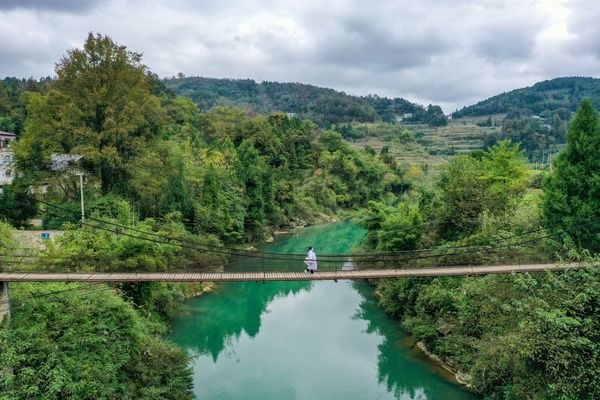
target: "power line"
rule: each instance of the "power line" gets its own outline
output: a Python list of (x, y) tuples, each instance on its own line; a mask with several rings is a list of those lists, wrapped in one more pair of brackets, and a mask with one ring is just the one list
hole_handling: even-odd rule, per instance
[[(115, 226), (115, 230), (87, 223), (82, 224), (96, 229), (100, 229), (142, 240), (148, 240), (157, 243), (174, 245), (183, 248), (198, 250), (204, 252), (268, 260), (304, 261), (304, 254), (292, 253), (274, 253), (244, 250), (224, 246), (220, 246), (201, 244), (195, 241), (145, 231), (109, 221), (91, 217), (90, 219), (109, 226)], [(352, 254), (324, 255), (319, 256), (320, 261), (340, 262), (345, 261), (349, 258), (358, 259), (373, 259), (373, 257), (391, 257), (397, 255), (412, 255), (416, 253), (440, 252), (441, 251), (446, 253), (436, 254), (420, 258), (440, 257), (444, 255), (460, 254), (446, 252), (459, 249), (483, 249), (491, 247), (487, 244), (454, 246), (446, 247), (438, 247), (425, 249), (407, 250), (391, 252), (379, 252)], [(532, 230), (523, 232), (496, 240), (496, 242), (504, 242), (511, 239), (542, 231), (547, 228), (539, 228)], [(121, 229), (128, 230), (142, 234), (156, 237), (164, 240), (156, 240), (120, 232)], [(76, 212), (39, 200), (40, 203), (68, 212), (74, 213)], [(186, 246), (176, 242), (186, 243), (193, 246)]]
[[(401, 262), (424, 259), (457, 256), (463, 256), (475, 253), (482, 250), (488, 250), (495, 253), (499, 248), (522, 247), (526, 244), (532, 243), (546, 238), (554, 236), (587, 226), (598, 223), (598, 221), (593, 221), (585, 224), (582, 224), (542, 236), (520, 242), (493, 246), (489, 245), (472, 248), (457, 249), (453, 248), (445, 248), (446, 252), (435, 254), (408, 257), (408, 255), (398, 258), (376, 258), (382, 256), (379, 254), (374, 254), (370, 256), (372, 258), (367, 258), (362, 262), (369, 262), (373, 263), (382, 262)], [(169, 244), (185, 248), (190, 248), (178, 243), (171, 243), (149, 238), (133, 235), (123, 232), (116, 232), (109, 228), (105, 227), (97, 226), (85, 223), (85, 224), (97, 229), (105, 230), (115, 234), (122, 235), (141, 240), (149, 241), (162, 244)], [(253, 256), (265, 260), (288, 261), (299, 261), (295, 258), (285, 257), (270, 257), (266, 258), (258, 255)], [(321, 261), (321, 263), (338, 263), (345, 262), (353, 258), (350, 256), (344, 256), (348, 258), (343, 260), (335, 261), (329, 260)], [(250, 257), (247, 255), (240, 255), (243, 257)], [(461, 251), (452, 251), (454, 250), (463, 250)], [(14, 264), (17, 262), (11, 262)]]
[[(150, 241), (161, 244), (168, 244), (178, 246), (184, 248), (191, 248), (178, 243), (172, 243), (173, 240), (191, 243), (195, 245), (192, 249), (208, 252), (247, 257), (258, 258), (267, 260), (300, 261), (305, 259), (297, 259), (289, 254), (273, 253), (269, 255), (275, 255), (280, 257), (264, 257), (265, 253), (255, 252), (224, 251), (207, 249), (203, 247), (197, 247), (196, 243), (162, 235), (157, 234), (152, 232), (148, 232), (95, 218), (92, 219), (119, 228), (132, 230), (143, 234), (147, 234), (167, 240), (165, 241), (157, 240), (133, 235), (117, 230), (112, 230), (105, 227), (84, 223), (83, 224), (96, 229), (100, 229), (137, 239)], [(444, 251), (443, 253), (417, 257), (410, 257), (413, 259), (436, 258), (445, 256), (462, 255), (470, 254), (472, 252), (451, 252), (459, 248), (468, 249), (490, 249), (489, 245), (472, 246), (457, 246), (453, 247), (429, 249), (425, 251)], [(372, 258), (375, 257), (387, 256), (389, 257), (395, 255), (394, 253), (370, 253), (372, 254), (348, 255), (335, 255), (336, 260), (323, 260), (321, 256), (321, 262), (326, 261), (334, 262), (337, 261), (341, 262), (345, 261), (349, 258), (364, 258), (371, 262), (388, 261), (395, 261), (388, 258), (380, 259)], [(504, 241), (517, 237), (543, 230), (543, 228), (542, 228), (514, 235), (499, 240)], [(519, 243), (507, 245), (510, 247), (519, 245)], [(413, 254), (409, 251), (401, 254)], [(580, 225), (583, 226), (590, 225), (591, 223)], [(581, 226), (577, 226), (569, 230), (580, 227)], [(404, 259), (400, 259), (399, 261), (404, 261)], [(49, 203), (45, 203), (51, 206)]]
[[(159, 234), (154, 232), (148, 232), (109, 221), (104, 220), (97, 218), (87, 217), (95, 221), (140, 233), (150, 235), (171, 241), (175, 240), (201, 247), (195, 249), (207, 252), (244, 257), (265, 258), (264, 255), (271, 256), (281, 256), (286, 257), (295, 256), (304, 257), (303, 253), (281, 253), (254, 251), (246, 250), (224, 246), (220, 246), (201, 244), (195, 241), (187, 240)], [(403, 250), (391, 252), (378, 252), (351, 254), (342, 254), (334, 255), (322, 254), (318, 257), (323, 261), (324, 258), (329, 259), (346, 259), (350, 257), (355, 258), (367, 258), (375, 256), (383, 256), (401, 254), (407, 254), (420, 253), (463, 248), (477, 248), (486, 247), (487, 243), (478, 245), (466, 245), (446, 247), (439, 247), (423, 249), (407, 250)], [(515, 238), (542, 231), (547, 228), (542, 227), (532, 230), (508, 236), (509, 237), (495, 240), (503, 242)], [(76, 213), (76, 212), (44, 202), (40, 200), (40, 202), (49, 206), (58, 208), (67, 212)], [(421, 224), (422, 225), (437, 223), (443, 220), (431, 221)], [(268, 259), (275, 260), (279, 258), (268, 257)], [(416, 226), (414, 226), (406, 229), (412, 229)], [(216, 251), (212, 249), (218, 249), (221, 251)], [(553, 226), (558, 226), (558, 223)]]
[[(283, 253), (265, 252), (244, 250), (223, 246), (208, 245), (189, 240), (158, 234), (159, 233), (145, 231), (131, 227), (97, 218), (92, 217), (88, 217), (88, 220), (92, 220), (104, 224), (135, 232), (152, 236), (167, 240), (167, 242), (155, 241), (158, 243), (169, 244), (173, 241), (177, 241), (188, 244), (195, 245), (194, 249), (206, 252), (244, 257), (261, 258), (266, 258), (265, 256), (271, 256), (286, 257), (286, 260), (293, 260), (294, 256), (303, 257), (297, 260), (304, 260), (304, 254), (298, 253)], [(436, 251), (445, 250), (450, 248), (432, 248), (428, 249), (423, 249), (389, 252), (365, 253), (352, 254), (332, 255), (323, 254), (318, 257), (322, 260), (325, 259), (345, 259), (349, 257), (358, 258), (368, 258), (374, 255), (383, 255), (381, 256), (400, 254), (409, 254)], [(42, 204), (59, 209), (66, 212), (75, 213), (77, 212), (39, 200)], [(84, 225), (99, 229), (107, 230), (96, 225), (92, 225), (88, 223), (81, 223)], [(472, 245), (466, 246), (457, 246), (454, 248), (459, 248), (476, 247)], [(277, 260), (280, 258), (274, 257), (267, 257), (271, 260)], [(123, 234), (123, 232), (114, 231), (114, 233)], [(125, 235), (133, 238), (135, 236), (129, 235)], [(516, 237), (521, 235), (514, 235)]]

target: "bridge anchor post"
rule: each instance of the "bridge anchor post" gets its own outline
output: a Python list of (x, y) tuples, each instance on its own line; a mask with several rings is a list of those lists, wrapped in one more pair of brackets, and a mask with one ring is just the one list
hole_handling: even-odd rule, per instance
[(0, 282), (0, 323), (10, 320), (11, 309), (9, 289), (9, 282)]

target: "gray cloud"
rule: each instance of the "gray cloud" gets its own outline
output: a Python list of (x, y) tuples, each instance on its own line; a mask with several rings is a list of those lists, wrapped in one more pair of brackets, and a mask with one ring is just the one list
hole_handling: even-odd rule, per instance
[(71, 12), (75, 13), (89, 10), (100, 3), (100, 0), (0, 0), (0, 10), (24, 9), (46, 11), (54, 11)]
[(504, 23), (496, 22), (484, 27), (480, 37), (476, 42), (474, 47), (477, 54), (481, 55), (489, 61), (499, 63), (506, 62), (527, 60), (531, 58), (536, 43), (535, 36), (543, 27), (542, 22), (530, 19), (518, 21), (513, 20), (508, 23)]
[(570, 32), (573, 36), (570, 41), (569, 46), (569, 54), (576, 56), (589, 55), (600, 59), (600, 26), (598, 23), (600, 16), (600, 7), (594, 8), (580, 1), (573, 2), (573, 10), (568, 21), (568, 27)]
[(433, 56), (443, 52), (449, 48), (449, 43), (442, 39), (435, 30), (428, 29), (421, 32), (408, 32), (404, 30), (398, 31), (394, 29), (394, 25), (378, 25), (364, 17), (362, 18), (351, 18), (340, 22), (340, 32), (336, 34), (325, 35), (320, 40), (311, 57), (312, 61), (332, 64), (339, 67), (349, 66), (361, 68), (372, 68), (377, 71), (384, 70), (399, 70), (426, 64), (430, 62)]
[(556, 76), (597, 74), (600, 69), (600, 30), (596, 22), (600, 17), (600, 5), (534, 0), (439, 1), (433, 0), (411, 1), (366, 2), (358, 0), (308, 0), (292, 3), (269, 0), (229, 0), (223, 1), (161, 0), (61, 1), (0, 1), (0, 75), (31, 76), (37, 77), (52, 74), (54, 63), (72, 47), (81, 45), (89, 31), (105, 33), (132, 50), (143, 52), (145, 63), (160, 76), (170, 76), (180, 72), (190, 75), (301, 82), (336, 88), (354, 94), (376, 93), (389, 96), (400, 96), (419, 102), (440, 104), (448, 111), (492, 95)]

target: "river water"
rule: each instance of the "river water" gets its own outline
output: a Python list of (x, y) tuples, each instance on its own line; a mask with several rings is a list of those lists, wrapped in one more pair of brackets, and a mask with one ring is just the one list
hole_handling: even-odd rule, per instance
[[(393, 321), (379, 309), (368, 285), (362, 281), (317, 282), (249, 282), (221, 284), (215, 292), (187, 301), (182, 314), (173, 324), (171, 339), (185, 349), (192, 357), (194, 391), (198, 399), (219, 400), (278, 400), (287, 399), (308, 400), (441, 399), (448, 400), (476, 398), (442, 376), (440, 371), (407, 345), (407, 338)], [(311, 244), (318, 254), (348, 253), (363, 237), (364, 231), (356, 225), (342, 222), (323, 226), (309, 228), (279, 238), (276, 242), (265, 247), (266, 252), (301, 253)], [(234, 260), (229, 268), (233, 270), (244, 268), (257, 269), (257, 261)], [(304, 269), (300, 261), (297, 270)]]

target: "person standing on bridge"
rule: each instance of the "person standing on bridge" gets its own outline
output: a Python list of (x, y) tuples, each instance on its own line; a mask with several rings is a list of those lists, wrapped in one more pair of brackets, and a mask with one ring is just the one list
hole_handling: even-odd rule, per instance
[(307, 258), (305, 259), (305, 263), (307, 266), (305, 272), (310, 272), (312, 275), (317, 269), (317, 261), (316, 254), (313, 249), (313, 247), (309, 247), (308, 250), (307, 254)]

